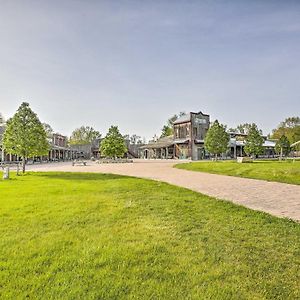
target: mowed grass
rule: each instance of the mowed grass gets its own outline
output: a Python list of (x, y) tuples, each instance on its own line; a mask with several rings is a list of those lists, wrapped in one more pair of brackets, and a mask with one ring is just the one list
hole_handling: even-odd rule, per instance
[(208, 161), (186, 163), (180, 164), (175, 165), (176, 168), (189, 170), (194, 171), (204, 172), (218, 174), (241, 177), (274, 181), (285, 183), (295, 184), (300, 185), (300, 161), (296, 160), (295, 162), (291, 161), (255, 161), (252, 163), (238, 163), (234, 161), (228, 161), (206, 162)]
[(50, 173), (32, 173), (6, 181), (0, 180), (0, 298), (22, 299), (227, 299), (300, 299), (300, 225), (292, 221), (274, 217), (167, 184), (148, 180), (120, 176), (82, 173)]

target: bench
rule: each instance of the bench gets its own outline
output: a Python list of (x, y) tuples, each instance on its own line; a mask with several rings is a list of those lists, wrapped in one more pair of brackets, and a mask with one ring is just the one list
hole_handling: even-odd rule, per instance
[(237, 162), (240, 163), (252, 163), (253, 161), (254, 160), (250, 157), (237, 157)]
[(86, 166), (87, 164), (87, 162), (82, 160), (73, 160), (72, 165), (73, 166), (77, 165), (81, 165)]

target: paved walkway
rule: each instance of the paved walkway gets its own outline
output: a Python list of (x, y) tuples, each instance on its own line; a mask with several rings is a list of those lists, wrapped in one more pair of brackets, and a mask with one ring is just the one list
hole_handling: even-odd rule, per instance
[(33, 169), (37, 171), (62, 171), (85, 172), (91, 172), (110, 173), (133, 176), (158, 180), (186, 188), (221, 199), (225, 199), (252, 209), (267, 212), (276, 216), (290, 218), (300, 222), (300, 185), (291, 185), (281, 183), (219, 175), (183, 170), (172, 168), (178, 161), (171, 160), (167, 161), (155, 161), (135, 160), (134, 163), (118, 164), (102, 164), (90, 163), (86, 166), (72, 166), (71, 162), (65, 163), (57, 163), (31, 166), (27, 169)]

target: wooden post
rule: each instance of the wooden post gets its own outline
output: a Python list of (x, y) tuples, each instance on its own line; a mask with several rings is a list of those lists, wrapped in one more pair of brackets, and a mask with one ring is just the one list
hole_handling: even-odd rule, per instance
[(5, 157), (4, 150), (3, 146), (2, 145), (1, 154), (1, 160), (2, 162), (6, 159), (5, 158), (4, 155)]

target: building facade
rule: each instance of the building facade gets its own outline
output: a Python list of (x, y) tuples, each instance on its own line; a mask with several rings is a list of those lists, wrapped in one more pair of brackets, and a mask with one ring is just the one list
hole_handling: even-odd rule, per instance
[[(205, 159), (210, 157), (210, 154), (204, 149), (204, 140), (210, 125), (210, 116), (199, 111), (198, 113), (190, 112), (190, 113), (182, 116), (173, 123), (173, 135), (155, 140), (146, 145), (141, 147), (141, 153), (140, 157), (149, 159), (154, 158), (164, 159), (173, 158), (183, 159), (200, 160)], [(230, 139), (227, 153), (222, 154), (224, 158), (236, 158), (239, 156), (246, 156), (244, 151), (245, 141), (247, 135), (233, 132), (229, 132)], [(264, 150), (262, 157), (275, 157), (275, 141), (268, 140), (266, 136), (263, 136), (264, 140), (263, 146)]]
[(180, 158), (185, 159), (189, 158), (193, 160), (198, 160), (203, 159), (205, 155), (204, 146), (204, 139), (209, 128), (210, 123), (210, 119), (209, 115), (199, 112), (197, 113), (191, 112), (188, 114), (184, 115), (176, 120), (173, 125), (174, 137), (174, 145), (175, 151), (174, 156)]
[[(246, 140), (247, 134), (243, 134), (234, 132), (229, 132), (230, 137), (229, 148), (229, 152), (226, 154), (232, 158), (236, 158), (239, 156), (246, 156), (246, 154), (244, 151), (244, 147), (246, 143)], [(267, 157), (273, 157), (276, 155), (275, 150), (276, 141), (268, 140), (266, 136), (262, 136), (264, 139), (263, 147), (264, 149), (262, 156)]]
[(142, 155), (143, 158), (173, 158), (186, 159), (199, 160), (205, 158), (204, 139), (209, 128), (210, 120), (209, 115), (198, 112), (199, 113), (191, 112), (184, 115), (177, 119), (173, 124), (173, 135), (171, 136), (161, 138), (146, 145), (141, 147)]
[(81, 158), (88, 159), (95, 158), (95, 159), (100, 157), (100, 152), (99, 147), (100, 149), (101, 139), (99, 138), (95, 139), (90, 143), (88, 144), (85, 144), (71, 145), (70, 148), (77, 153), (77, 158)]
[(48, 158), (43, 157), (39, 159), (46, 160), (44, 159), (51, 161), (59, 161), (70, 160), (78, 157), (78, 151), (73, 149), (68, 146), (68, 141), (67, 136), (62, 135), (57, 133), (53, 133), (49, 138), (50, 149), (49, 151)]

